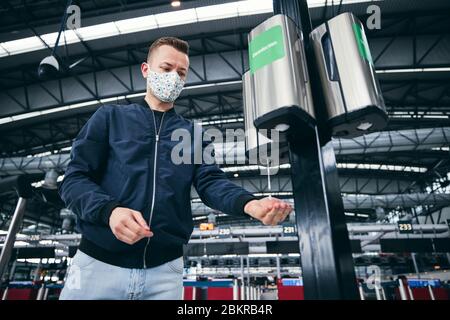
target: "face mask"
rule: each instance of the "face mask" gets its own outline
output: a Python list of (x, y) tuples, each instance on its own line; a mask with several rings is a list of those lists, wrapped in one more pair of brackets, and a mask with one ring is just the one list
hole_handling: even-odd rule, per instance
[(161, 73), (155, 72), (150, 70), (147, 77), (147, 85), (150, 89), (154, 96), (163, 102), (173, 102), (177, 99), (181, 92), (185, 83), (180, 77), (177, 72), (165, 72)]

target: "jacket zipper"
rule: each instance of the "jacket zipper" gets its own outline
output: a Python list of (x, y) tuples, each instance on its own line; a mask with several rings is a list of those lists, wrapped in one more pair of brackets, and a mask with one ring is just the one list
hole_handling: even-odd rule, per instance
[[(156, 125), (156, 121), (153, 109), (152, 112), (154, 124), (155, 136), (155, 143), (153, 173), (153, 180), (152, 197), (151, 204), (149, 221), (148, 225), (150, 228), (153, 215), (155, 201), (156, 191), (156, 172), (157, 164), (158, 146), (159, 138), (165, 114), (164, 112), (161, 118), (161, 122), (158, 130), (157, 131)], [(146, 244), (144, 251), (143, 258), (143, 268), (147, 268), (146, 264), (146, 260), (147, 248), (150, 242), (150, 237), (149, 237)]]

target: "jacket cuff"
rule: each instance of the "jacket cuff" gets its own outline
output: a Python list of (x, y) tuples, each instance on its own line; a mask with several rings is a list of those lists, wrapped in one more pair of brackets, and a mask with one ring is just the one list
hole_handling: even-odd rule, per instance
[(258, 199), (259, 198), (251, 194), (242, 194), (244, 195), (240, 195), (236, 200), (234, 204), (233, 212), (237, 215), (247, 215), (244, 210), (245, 206), (249, 201)]
[(109, 219), (113, 210), (117, 207), (122, 206), (116, 201), (109, 201), (100, 209), (99, 216), (102, 222), (108, 226), (109, 226)]

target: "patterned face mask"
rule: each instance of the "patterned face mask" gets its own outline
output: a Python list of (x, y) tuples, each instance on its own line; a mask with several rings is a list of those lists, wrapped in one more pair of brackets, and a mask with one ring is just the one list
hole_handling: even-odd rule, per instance
[(154, 96), (163, 102), (174, 102), (178, 97), (183, 89), (185, 82), (180, 77), (177, 72), (166, 72), (160, 73), (149, 70), (147, 78), (147, 85), (150, 89)]

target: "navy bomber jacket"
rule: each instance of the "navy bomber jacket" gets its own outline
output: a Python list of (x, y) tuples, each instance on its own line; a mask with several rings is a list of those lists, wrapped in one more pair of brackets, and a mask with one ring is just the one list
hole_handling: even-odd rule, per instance
[[(100, 107), (82, 128), (74, 141), (64, 178), (58, 189), (60, 195), (67, 207), (77, 215), (77, 230), (83, 234), (79, 249), (89, 255), (103, 262), (126, 268), (145, 268), (157, 266), (183, 255), (183, 245), (189, 241), (193, 228), (190, 198), (191, 186), (194, 186), (201, 199), (207, 206), (231, 215), (246, 216), (243, 208), (248, 201), (256, 198), (250, 193), (229, 181), (222, 170), (215, 164), (197, 163), (193, 161), (189, 163), (174, 164), (171, 160), (172, 148), (180, 141), (172, 141), (171, 136), (175, 129), (184, 128), (193, 134), (194, 124), (178, 115), (173, 108), (165, 113), (160, 123), (156, 123), (156, 118), (144, 99), (141, 103), (125, 105), (105, 105)], [(144, 218), (149, 224), (154, 236), (149, 239), (145, 238), (132, 245), (126, 244), (115, 237), (109, 226), (109, 218), (113, 209), (119, 206), (126, 207), (141, 212)], [(205, 148), (208, 144), (203, 141), (201, 148)], [(158, 140), (156, 133), (161, 128)]]

